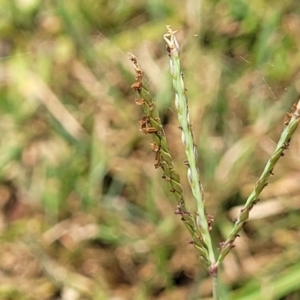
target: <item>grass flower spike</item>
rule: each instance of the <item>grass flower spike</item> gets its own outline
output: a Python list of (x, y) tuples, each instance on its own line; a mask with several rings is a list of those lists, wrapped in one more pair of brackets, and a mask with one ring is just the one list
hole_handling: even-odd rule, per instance
[(132, 62), (136, 73), (136, 82), (131, 86), (136, 92), (136, 104), (142, 106), (144, 115), (141, 117), (140, 124), (140, 131), (146, 134), (151, 134), (153, 139), (151, 147), (155, 154), (156, 161), (155, 168), (160, 167), (164, 172), (163, 177), (168, 182), (171, 192), (175, 195), (177, 207), (176, 208), (175, 214), (180, 215), (182, 220), (192, 236), (193, 239), (191, 243), (195, 246), (206, 265), (209, 266), (209, 256), (205, 246), (201, 237), (201, 233), (197, 224), (196, 216), (188, 211), (185, 204), (185, 200), (182, 187), (180, 183), (180, 178), (173, 165), (173, 161), (170, 153), (167, 141), (159, 116), (156, 106), (149, 92), (143, 83), (143, 73), (139, 66), (137, 59), (133, 54), (129, 54), (129, 58)]
[(250, 212), (253, 207), (259, 200), (259, 195), (266, 186), (270, 175), (273, 175), (273, 170), (280, 157), (284, 155), (284, 151), (288, 149), (291, 138), (298, 126), (300, 121), (300, 101), (293, 108), (293, 113), (288, 113), (285, 123), (285, 127), (275, 150), (266, 165), (252, 192), (248, 198), (237, 219), (228, 237), (224, 242), (220, 243), (220, 253), (216, 260), (213, 248), (210, 231), (211, 229), (211, 221), (206, 214), (204, 194), (197, 165), (197, 147), (194, 140), (190, 118), (188, 104), (182, 71), (180, 65), (180, 49), (174, 31), (167, 25), (167, 32), (164, 36), (167, 46), (170, 63), (170, 72), (172, 79), (173, 88), (175, 92), (175, 104), (181, 131), (181, 139), (185, 150), (188, 181), (197, 205), (197, 211), (191, 212), (187, 210), (182, 187), (180, 183), (180, 178), (174, 168), (166, 137), (160, 120), (158, 112), (149, 92), (143, 83), (143, 73), (135, 56), (129, 53), (130, 59), (133, 63), (136, 74), (136, 82), (131, 86), (136, 92), (136, 104), (142, 106), (144, 113), (140, 121), (140, 130), (145, 134), (151, 134), (153, 139), (151, 146), (155, 154), (156, 163), (155, 168), (160, 167), (164, 172), (163, 176), (169, 184), (171, 193), (174, 193), (177, 203), (175, 214), (180, 215), (182, 220), (192, 236), (192, 243), (198, 251), (200, 256), (211, 276), (212, 282), (213, 299), (216, 300), (220, 298), (218, 285), (218, 272), (219, 266), (233, 247), (235, 241), (246, 222), (248, 221)]
[(201, 238), (203, 239), (204, 245), (209, 256), (209, 260), (210, 270), (213, 271), (215, 262), (215, 258), (210, 235), (208, 222), (207, 222), (204, 204), (204, 192), (200, 181), (199, 170), (196, 164), (197, 158), (197, 148), (194, 142), (190, 121), (188, 105), (183, 78), (183, 74), (180, 67), (180, 52), (178, 43), (175, 36), (176, 31), (172, 31), (170, 27), (167, 27), (168, 33), (163, 36), (167, 44), (167, 48), (170, 60), (170, 71), (172, 78), (173, 87), (175, 91), (175, 104), (178, 114), (178, 118), (181, 130), (182, 130), (182, 140), (187, 158), (188, 176), (189, 183), (190, 185), (197, 204), (197, 225), (201, 234)]
[(267, 181), (271, 174), (273, 176), (273, 170), (280, 157), (284, 155), (283, 151), (288, 149), (291, 138), (298, 126), (300, 121), (300, 99), (298, 104), (293, 107), (294, 113), (287, 113), (287, 118), (285, 124), (286, 126), (281, 135), (280, 139), (274, 152), (271, 156), (266, 165), (264, 169), (262, 174), (259, 179), (256, 183), (254, 189), (248, 198), (238, 217), (232, 230), (229, 236), (226, 241), (220, 244), (220, 254), (218, 258), (217, 265), (219, 265), (224, 259), (231, 249), (236, 238), (246, 222), (249, 218), (249, 214), (254, 205), (259, 201), (259, 196), (262, 191), (267, 185)]

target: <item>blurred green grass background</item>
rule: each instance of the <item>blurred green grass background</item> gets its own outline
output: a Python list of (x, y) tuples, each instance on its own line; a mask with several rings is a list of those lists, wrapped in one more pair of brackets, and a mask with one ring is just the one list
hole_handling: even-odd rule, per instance
[[(0, 0), (0, 228), (1, 232), (0, 263), (0, 299), (136, 299), (210, 299), (211, 291), (210, 281), (193, 248), (187, 244), (189, 237), (179, 219), (174, 215), (175, 205), (159, 170), (154, 169), (155, 160), (149, 144), (151, 139), (139, 132), (140, 108), (134, 104), (134, 92), (129, 88), (134, 81), (134, 72), (127, 56), (128, 51), (136, 55), (161, 113), (171, 150), (191, 207), (194, 205), (185, 175), (184, 160), (168, 71), (168, 59), (162, 37), (168, 24), (177, 29), (193, 127), (199, 151), (199, 166), (206, 194), (207, 212), (215, 217), (213, 232), (216, 249), (230, 231), (234, 219), (273, 150), (284, 125), (284, 118), (298, 98), (300, 87), (299, 65), (300, 61), (300, 8), (297, 1), (235, 1), (157, 0), (149, 1), (57, 0), (52, 1), (30, 0)], [(226, 259), (221, 273), (223, 299), (300, 299), (299, 207), (300, 177), (300, 136), (297, 132), (287, 152), (274, 171), (275, 175), (264, 192), (234, 250)]]

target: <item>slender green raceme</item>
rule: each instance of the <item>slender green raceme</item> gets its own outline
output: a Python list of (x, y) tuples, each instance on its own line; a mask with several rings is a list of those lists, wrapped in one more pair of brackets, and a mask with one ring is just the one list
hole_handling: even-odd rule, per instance
[(254, 189), (248, 198), (238, 217), (232, 230), (229, 236), (225, 242), (221, 243), (220, 252), (217, 262), (217, 266), (222, 262), (231, 249), (236, 238), (246, 222), (249, 218), (249, 213), (258, 200), (259, 202), (259, 196), (265, 186), (266, 188), (268, 178), (273, 174), (273, 170), (280, 157), (282, 157), (284, 150), (288, 149), (290, 141), (292, 136), (296, 130), (299, 124), (300, 118), (300, 101), (299, 101), (292, 114), (288, 114), (289, 119), (287, 122), (286, 126), (281, 135), (280, 139), (274, 152), (271, 156), (266, 165), (264, 169), (262, 174), (259, 179), (256, 183)]
[(173, 162), (169, 149), (166, 137), (160, 120), (158, 111), (149, 92), (143, 83), (143, 73), (139, 66), (136, 58), (133, 54), (129, 54), (130, 59), (133, 63), (136, 74), (136, 81), (131, 87), (137, 92), (136, 104), (142, 106), (144, 114), (140, 121), (140, 131), (146, 134), (151, 134), (153, 138), (153, 142), (151, 144), (152, 149), (155, 153), (156, 162), (155, 166), (156, 168), (161, 167), (164, 173), (163, 178), (165, 178), (169, 184), (171, 193), (174, 193), (177, 203), (177, 207), (175, 213), (181, 216), (181, 219), (184, 223), (192, 236), (193, 240), (191, 243), (195, 246), (207, 267), (210, 265), (208, 253), (201, 237), (202, 235), (197, 224), (197, 216), (186, 209), (185, 200), (182, 187), (180, 183), (180, 178), (178, 174), (174, 169)]
[(172, 31), (170, 27), (167, 27), (168, 33), (163, 36), (167, 44), (167, 48), (170, 60), (170, 71), (172, 78), (173, 87), (175, 91), (175, 105), (177, 109), (179, 122), (182, 132), (182, 143), (183, 143), (187, 158), (188, 174), (188, 180), (197, 204), (197, 213), (198, 215), (197, 222), (208, 256), (206, 259), (209, 260), (210, 269), (211, 272), (214, 267), (215, 263), (215, 257), (210, 235), (208, 222), (207, 222), (204, 204), (204, 195), (202, 186), (200, 180), (199, 171), (196, 164), (197, 158), (197, 148), (194, 142), (193, 135), (189, 118), (188, 103), (185, 91), (183, 76), (180, 65), (180, 55), (179, 46), (175, 36), (176, 31)]

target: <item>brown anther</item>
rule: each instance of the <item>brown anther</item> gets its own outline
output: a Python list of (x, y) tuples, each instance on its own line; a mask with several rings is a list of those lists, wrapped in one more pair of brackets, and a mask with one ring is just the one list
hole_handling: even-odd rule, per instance
[(159, 161), (154, 164), (155, 169), (159, 168), (161, 166), (161, 162)]
[(253, 201), (253, 203), (254, 205), (258, 203), (260, 200), (261, 199), (257, 199)]
[(286, 150), (288, 149), (289, 145), (289, 141), (287, 141), (287, 142), (283, 144), (283, 149)]
[(225, 242), (220, 242), (219, 245), (219, 250), (221, 250), (228, 244)]
[(159, 151), (157, 151), (155, 155), (155, 161), (156, 159), (159, 163), (161, 159), (161, 155)]
[(151, 126), (150, 117), (146, 116), (143, 116), (139, 122), (140, 126), (140, 131), (146, 134), (150, 134), (158, 132), (156, 128)]
[(132, 84), (131, 87), (133, 89), (136, 91), (140, 91), (143, 85), (142, 86), (142, 82), (136, 82)]
[(145, 103), (144, 99), (140, 98), (141, 99), (135, 99), (136, 106), (137, 105), (141, 105), (145, 104)]
[(148, 102), (148, 106), (151, 111), (155, 105), (154, 102), (150, 102), (149, 104)]
[(145, 128), (141, 130), (144, 134), (152, 134), (157, 132), (156, 128), (152, 127), (148, 127), (150, 128)]
[(165, 176), (165, 180), (168, 182), (172, 181), (170, 180), (172, 179), (168, 176)]
[(133, 63), (135, 65), (139, 64), (137, 63), (137, 59), (133, 54), (129, 53), (128, 52), (129, 58)]
[(188, 160), (184, 160), (183, 164), (188, 167), (190, 167)]
[(166, 47), (169, 57), (171, 57), (171, 49), (167, 44)]
[(174, 214), (181, 215), (183, 214), (182, 210), (180, 210), (182, 209), (177, 207), (176, 212), (175, 210)]
[(292, 117), (292, 113), (286, 113), (286, 115), (284, 121), (284, 125), (286, 125), (286, 127), (289, 123)]
[(150, 143), (150, 144), (153, 151), (155, 152), (159, 152), (160, 151), (160, 147), (157, 143), (153, 142)]
[(210, 232), (212, 229), (212, 225), (214, 221), (214, 217), (211, 215), (207, 215), (207, 218), (208, 228)]

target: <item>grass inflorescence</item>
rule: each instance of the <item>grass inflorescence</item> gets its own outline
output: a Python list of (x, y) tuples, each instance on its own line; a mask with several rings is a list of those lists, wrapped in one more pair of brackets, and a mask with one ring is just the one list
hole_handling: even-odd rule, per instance
[(288, 113), (285, 122), (285, 127), (282, 133), (279, 141), (274, 152), (271, 156), (266, 165), (259, 179), (256, 183), (254, 189), (247, 199), (246, 202), (239, 215), (229, 236), (226, 241), (220, 244), (220, 254), (218, 258), (218, 265), (222, 262), (230, 250), (230, 249), (234, 247), (233, 243), (246, 222), (249, 218), (249, 214), (254, 205), (259, 201), (259, 196), (268, 183), (268, 178), (272, 175), (274, 175), (273, 171), (276, 164), (281, 157), (284, 156), (284, 151), (288, 149), (290, 144), (291, 137), (295, 132), (299, 124), (300, 120), (300, 100), (297, 105), (295, 104), (292, 109), (293, 109), (293, 113)]
[(153, 135), (152, 149), (155, 153), (155, 157), (156, 161), (155, 168), (161, 167), (164, 173), (163, 177), (168, 181), (171, 188), (170, 191), (176, 195), (177, 203), (176, 213), (181, 215), (181, 217), (193, 238), (193, 243), (199, 252), (201, 258), (212, 277), (214, 299), (219, 299), (218, 282), (218, 267), (233, 247), (235, 240), (249, 218), (250, 211), (259, 200), (259, 196), (268, 183), (268, 179), (273, 173), (274, 168), (280, 157), (284, 156), (284, 151), (288, 149), (290, 142), (292, 136), (298, 127), (300, 119), (300, 101), (293, 106), (293, 112), (287, 114), (285, 122), (285, 127), (275, 150), (268, 161), (259, 179), (236, 220), (232, 230), (225, 242), (218, 243), (220, 252), (216, 261), (210, 231), (212, 226), (210, 217), (208, 218), (205, 210), (204, 191), (200, 179), (199, 169), (196, 164), (198, 152), (194, 139), (189, 113), (188, 104), (184, 82), (183, 73), (180, 66), (180, 53), (179, 46), (175, 34), (177, 33), (167, 26), (167, 32), (164, 36), (167, 46), (167, 50), (170, 61), (170, 72), (172, 79), (173, 87), (175, 94), (175, 106), (177, 110), (179, 125), (182, 133), (181, 138), (187, 158), (184, 164), (188, 167), (187, 175), (190, 186), (197, 205), (197, 212), (191, 212), (187, 211), (179, 176), (174, 169), (172, 158), (169, 149), (166, 137), (155, 105), (149, 92), (143, 83), (143, 72), (140, 68), (137, 59), (133, 54), (129, 54), (136, 73), (136, 82), (131, 86), (137, 93), (136, 104), (142, 105), (144, 114), (140, 121), (140, 132)]
[(156, 106), (149, 92), (143, 83), (143, 72), (140, 68), (137, 59), (133, 54), (129, 54), (130, 59), (133, 63), (136, 74), (136, 82), (131, 86), (136, 92), (137, 94), (135, 102), (137, 105), (141, 105), (144, 113), (140, 121), (140, 131), (146, 134), (151, 134), (153, 138), (153, 141), (150, 146), (155, 154), (156, 163), (155, 164), (155, 168), (160, 167), (163, 171), (163, 177), (169, 184), (170, 190), (175, 196), (177, 203), (175, 214), (180, 215), (183, 222), (191, 234), (193, 238), (192, 242), (200, 253), (201, 257), (203, 257), (206, 264), (209, 265), (208, 255), (203, 243), (202, 235), (197, 224), (197, 216), (187, 210), (183, 190), (180, 181), (180, 176), (175, 170), (167, 141)]
[[(176, 35), (180, 45), (181, 55), (180, 61), (189, 100), (189, 111), (201, 180), (205, 191), (205, 206), (217, 264), (220, 271), (222, 300), (267, 300), (300, 299), (300, 257), (299, 222), (300, 166), (299, 161), (300, 135), (296, 133), (284, 158), (279, 160), (255, 206), (245, 206), (244, 202), (251, 193), (262, 172), (265, 163), (274, 151), (283, 126), (282, 117), (299, 95), (298, 49), (300, 13), (297, 1), (261, 1), (257, 6), (255, 1), (120, 1), (116, 4), (112, 1), (0, 1), (1, 12), (6, 12), (1, 19), (0, 68), (0, 225), (1, 233), (0, 264), (1, 274), (0, 299), (26, 300), (63, 298), (101, 300), (120, 298), (124, 300), (211, 299), (211, 288), (207, 261), (203, 259), (205, 266), (199, 265), (200, 250), (206, 249), (197, 226), (202, 225), (186, 174), (189, 164), (180, 141), (181, 130), (173, 102), (172, 77), (168, 73), (169, 58), (164, 46), (165, 24), (172, 24), (181, 30)], [(166, 176), (160, 165), (164, 152), (152, 138), (157, 138), (154, 120), (146, 118), (151, 112), (142, 114), (140, 125), (134, 119), (137, 111), (147, 107), (135, 105), (129, 87), (133, 83), (132, 66), (126, 57), (130, 51), (135, 54), (144, 73), (145, 88), (149, 90), (159, 111), (175, 171), (179, 174), (185, 211), (180, 204), (180, 189), (176, 184), (176, 175)], [(234, 224), (243, 220), (243, 226), (235, 242), (230, 237)], [(234, 244), (235, 248), (218, 262), (218, 247), (225, 253)], [(147, 152), (140, 143), (141, 139), (152, 143)], [(190, 225), (196, 232), (185, 229), (180, 218)], [(286, 126), (291, 122), (294, 111), (287, 115)], [(216, 216), (212, 225), (210, 215)], [(202, 248), (197, 252), (193, 244)], [(140, 98), (137, 94), (137, 104), (141, 104)]]

